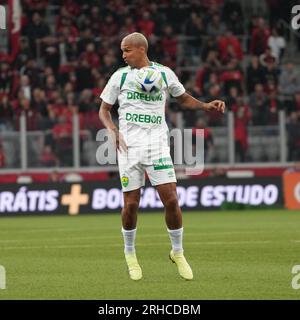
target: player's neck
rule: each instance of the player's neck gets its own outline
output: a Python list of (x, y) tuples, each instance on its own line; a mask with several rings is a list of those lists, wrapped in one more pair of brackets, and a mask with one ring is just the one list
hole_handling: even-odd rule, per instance
[(140, 69), (144, 67), (150, 66), (151, 64), (150, 59), (149, 61), (148, 57), (146, 57), (140, 61), (136, 67), (138, 69)]

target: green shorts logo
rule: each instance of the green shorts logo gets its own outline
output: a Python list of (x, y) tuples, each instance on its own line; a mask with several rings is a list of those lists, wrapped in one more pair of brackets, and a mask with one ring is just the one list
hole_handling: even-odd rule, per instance
[(154, 170), (160, 170), (169, 169), (173, 169), (173, 166), (171, 157), (163, 157), (165, 158), (161, 158), (157, 160), (154, 160), (153, 162), (153, 166)]
[(169, 179), (170, 178), (174, 177), (174, 171), (169, 171), (168, 174)]
[(125, 176), (122, 176), (121, 181), (121, 182), (123, 186), (123, 187), (127, 187), (129, 183), (129, 178)]

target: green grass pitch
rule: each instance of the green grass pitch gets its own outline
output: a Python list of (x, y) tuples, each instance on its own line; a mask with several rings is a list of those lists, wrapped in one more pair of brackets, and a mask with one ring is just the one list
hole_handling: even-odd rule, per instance
[(189, 282), (181, 279), (177, 273), (176, 266), (169, 261), (168, 256), (170, 245), (162, 213), (140, 213), (137, 236), (137, 253), (143, 272), (143, 279), (136, 283), (129, 279), (123, 255), (123, 241), (121, 235), (120, 218), (118, 214), (84, 215), (72, 217), (68, 216), (20, 217), (4, 217), (0, 219), (0, 264), (6, 268), (6, 289), (0, 291), (0, 299), (181, 299), (300, 299), (300, 290), (292, 289), (292, 267), (300, 263), (300, 212), (280, 210), (257, 210), (251, 211), (184, 212), (184, 240), (185, 254), (194, 272), (194, 280)]

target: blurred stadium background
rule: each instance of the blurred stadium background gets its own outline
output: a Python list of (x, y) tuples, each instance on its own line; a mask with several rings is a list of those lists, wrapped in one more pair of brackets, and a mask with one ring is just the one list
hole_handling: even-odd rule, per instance
[[(0, 32), (0, 216), (54, 213), (80, 215), (74, 220), (63, 217), (21, 217), (0, 220), (2, 257), (0, 263), (11, 271), (10, 284), (17, 283), (15, 289), (6, 293), (7, 298), (175, 298), (298, 298), (291, 286), (291, 267), (299, 262), (299, 217), (296, 211), (287, 212), (283, 208), (300, 210), (300, 33), (291, 26), (292, 8), (298, 1), (268, 0), (195, 0), (178, 1), (68, 0), (0, 0), (7, 10), (7, 29)], [(85, 216), (80, 214), (118, 212), (123, 204), (117, 167), (108, 165), (100, 166), (95, 159), (99, 144), (95, 135), (103, 126), (98, 118), (99, 96), (111, 74), (124, 64), (120, 50), (120, 39), (135, 30), (147, 35), (150, 45), (149, 58), (172, 68), (190, 93), (202, 100), (224, 99), (228, 110), (224, 116), (183, 110), (172, 98), (165, 109), (169, 128), (205, 128), (205, 171), (199, 176), (187, 176), (182, 166), (176, 166), (181, 206), (186, 210), (195, 210), (186, 214), (187, 255), (190, 249), (192, 265), (200, 267), (204, 282), (201, 291), (196, 281), (191, 290), (174, 291), (175, 283), (167, 272), (155, 285), (150, 282), (151, 273), (167, 270), (144, 255), (149, 270), (148, 289), (135, 288), (128, 296), (129, 284), (125, 274), (120, 286), (116, 279), (106, 280), (107, 265), (96, 247), (100, 246), (113, 267), (109, 275), (122, 274), (122, 250), (118, 216), (111, 215)], [(153, 230), (162, 236), (149, 242), (157, 242), (151, 250), (154, 255), (167, 248), (168, 240), (163, 238), (162, 222), (155, 213), (142, 217), (145, 229), (143, 246)], [(142, 211), (162, 211), (161, 205), (150, 186), (141, 202)], [(222, 213), (200, 213), (200, 209), (223, 209)], [(78, 292), (70, 283), (74, 276), (83, 290)], [(233, 209), (244, 209), (241, 217)], [(115, 122), (118, 115), (116, 106), (113, 111)], [(220, 285), (212, 285), (215, 275)], [(114, 291), (114, 287), (124, 287), (123, 291)], [(160, 247), (161, 239), (167, 245)]]
[[(44, 172), (63, 167), (100, 171), (95, 155), (98, 144), (95, 139), (96, 133), (101, 127), (98, 117), (99, 95), (110, 75), (119, 67), (124, 65), (120, 52), (120, 38), (135, 30), (142, 31), (150, 40), (150, 58), (174, 69), (188, 91), (203, 100), (221, 98), (226, 101), (228, 113), (224, 116), (183, 111), (173, 100), (168, 104), (167, 117), (170, 128), (206, 128), (206, 168), (215, 167), (225, 168), (234, 164), (242, 165), (249, 164), (253, 167), (282, 167), (300, 159), (300, 134), (299, 130), (300, 96), (299, 56), (300, 44), (299, 32), (292, 29), (290, 22), (292, 17), (291, 10), (293, 2), (276, 0), (262, 1), (187, 1), (183, 4), (178, 1), (153, 1), (146, 3), (139, 1), (47, 1), (21, 0), (22, 8), (19, 33), (1, 30), (0, 135), (1, 142), (0, 157), (1, 173), (34, 172), (38, 168), (45, 168)], [(45, 175), (34, 179), (46, 180)], [(109, 172), (100, 177), (109, 178)]]

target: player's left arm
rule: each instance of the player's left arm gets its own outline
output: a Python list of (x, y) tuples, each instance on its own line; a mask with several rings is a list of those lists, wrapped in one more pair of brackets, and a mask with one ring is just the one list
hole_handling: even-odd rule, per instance
[(179, 104), (186, 108), (193, 110), (197, 110), (201, 109), (207, 111), (211, 111), (215, 110), (220, 112), (223, 113), (225, 112), (225, 105), (224, 101), (220, 100), (214, 100), (210, 102), (206, 103), (199, 100), (193, 97), (187, 93), (186, 92), (181, 95), (177, 97), (176, 98)]

